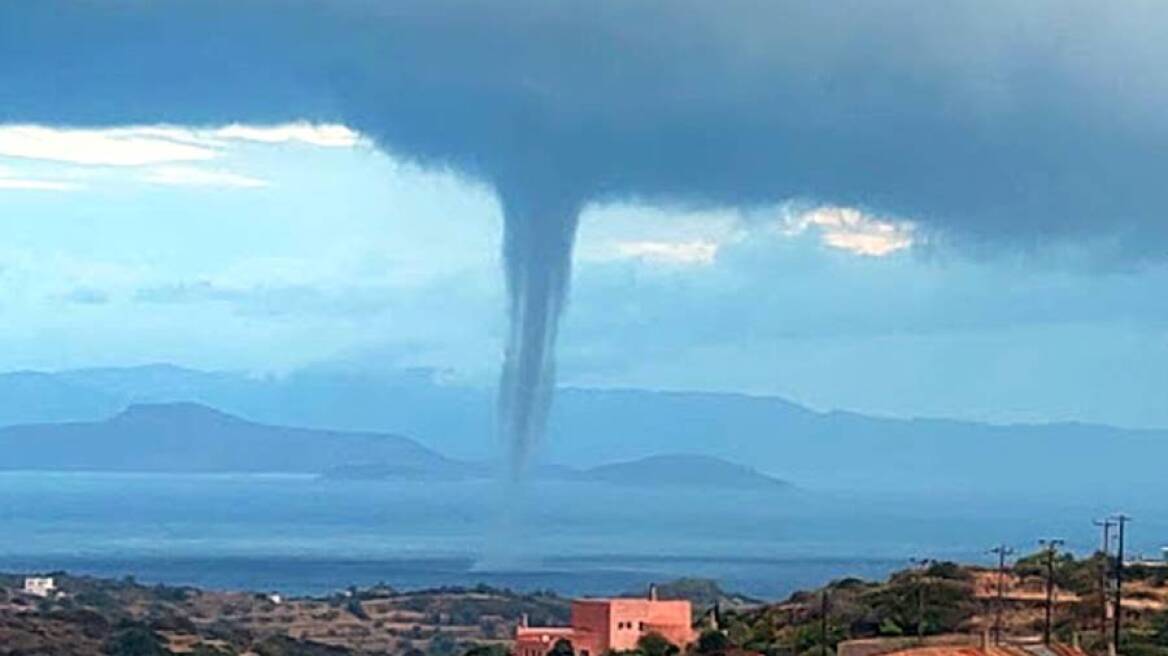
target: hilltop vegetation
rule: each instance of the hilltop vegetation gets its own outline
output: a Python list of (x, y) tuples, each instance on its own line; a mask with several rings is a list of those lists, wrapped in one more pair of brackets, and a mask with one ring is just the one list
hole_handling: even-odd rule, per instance
[[(763, 601), (743, 595), (726, 591), (714, 580), (705, 578), (687, 577), (656, 585), (659, 598), (666, 599), (687, 600), (691, 602), (696, 612), (700, 614), (717, 607), (724, 610), (756, 607), (762, 605)], [(647, 589), (629, 591), (625, 596), (645, 596), (650, 591)]]
[[(134, 579), (112, 580), (53, 573), (62, 594), (54, 599), (39, 599), (19, 592), (23, 577), (0, 574), (0, 655), (46, 654), (76, 656), (97, 654), (165, 656), (176, 652), (206, 656), (244, 654), (263, 656), (338, 656), (346, 654), (400, 654), (404, 656), (505, 656), (517, 622), (524, 616), (537, 625), (567, 625), (570, 600), (550, 592), (521, 593), (486, 586), (441, 588), (404, 592), (382, 585), (363, 590), (354, 588), (328, 597), (281, 599), (265, 594), (205, 591), (194, 588), (139, 584)], [(659, 586), (662, 597), (691, 599), (699, 610), (716, 602), (726, 607), (741, 607), (754, 601), (722, 591), (713, 581), (685, 579)]]
[(252, 653), (261, 656), (304, 656), (385, 653), (419, 656), (456, 656), (473, 648), (505, 644), (522, 613), (540, 623), (561, 624), (567, 622), (568, 600), (550, 593), (526, 594), (486, 587), (438, 589), (403, 593), (382, 585), (365, 591), (354, 589), (323, 598), (280, 599), (264, 594), (205, 591), (186, 587), (146, 586), (129, 579), (116, 581), (56, 574), (55, 579), (64, 594), (54, 599), (39, 599), (18, 593), (21, 577), (0, 575), (0, 655), (49, 654), (65, 656), (103, 654), (119, 656), (192, 653), (204, 656)]
[[(925, 568), (900, 571), (881, 584), (853, 579), (838, 580), (818, 590), (799, 592), (781, 603), (723, 613), (720, 624), (728, 648), (739, 648), (775, 656), (794, 656), (820, 652), (826, 637), (826, 647), (833, 651), (841, 641), (870, 638), (925, 638), (947, 634), (976, 635), (993, 628), (998, 577), (995, 571), (938, 561)], [(1069, 644), (1077, 632), (1083, 645), (1095, 654), (1106, 651), (1099, 637), (1102, 609), (1101, 587), (1103, 559), (1099, 554), (1082, 560), (1063, 553), (1054, 563), (1055, 596), (1053, 630), (1055, 637)], [(1168, 656), (1168, 568), (1132, 567), (1126, 570), (1124, 616), (1126, 627), (1121, 653), (1143, 656)], [(1036, 637), (1042, 633), (1046, 563), (1040, 553), (1021, 558), (1010, 568), (1004, 581), (1003, 634), (1015, 637)]]

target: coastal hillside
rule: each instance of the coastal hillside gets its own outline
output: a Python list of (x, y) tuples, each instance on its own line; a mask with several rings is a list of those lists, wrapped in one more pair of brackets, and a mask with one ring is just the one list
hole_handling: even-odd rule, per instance
[[(56, 591), (43, 598), (22, 591), (23, 575), (0, 574), (0, 654), (110, 655), (171, 654), (288, 656), (345, 655), (442, 656), (507, 656), (516, 626), (525, 620), (537, 626), (564, 626), (570, 621), (569, 599), (552, 592), (521, 592), (481, 585), (400, 591), (384, 584), (313, 597), (289, 596), (270, 591), (216, 591), (187, 586), (145, 585), (130, 578), (111, 580), (52, 572)], [(654, 650), (648, 640), (624, 656), (727, 656), (733, 654), (805, 655), (810, 654), (880, 654), (920, 645), (954, 645), (970, 654), (981, 636), (999, 629), (1003, 645), (1035, 645), (1044, 631), (1046, 565), (1042, 553), (1023, 556), (1000, 575), (993, 569), (944, 561), (900, 571), (882, 580), (840, 579), (769, 604), (725, 591), (713, 580), (688, 578), (658, 585), (660, 598), (690, 600), (700, 638), (683, 650)], [(1100, 631), (1100, 591), (1104, 562), (1099, 555), (1079, 559), (1064, 553), (1054, 560), (1050, 630), (1055, 646), (1077, 643), (1091, 656), (1107, 653)], [(1121, 653), (1126, 656), (1168, 656), (1168, 566), (1141, 565), (1126, 570)], [(644, 596), (643, 588), (619, 596)]]

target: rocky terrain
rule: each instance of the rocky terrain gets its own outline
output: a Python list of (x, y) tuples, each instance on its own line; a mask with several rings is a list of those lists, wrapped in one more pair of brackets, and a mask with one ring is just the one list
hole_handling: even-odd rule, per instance
[[(0, 576), (0, 654), (163, 654), (170, 653), (275, 655), (372, 653), (456, 655), (476, 646), (505, 645), (520, 617), (525, 614), (533, 621), (560, 624), (567, 621), (568, 600), (551, 594), (523, 594), (487, 588), (430, 590), (402, 593), (384, 587), (346, 591), (329, 597), (284, 599), (277, 594), (209, 591), (180, 587), (142, 585), (130, 579), (117, 581), (54, 574), (60, 592), (47, 599), (22, 593), (23, 576)], [(154, 646), (142, 652), (144, 643)]]

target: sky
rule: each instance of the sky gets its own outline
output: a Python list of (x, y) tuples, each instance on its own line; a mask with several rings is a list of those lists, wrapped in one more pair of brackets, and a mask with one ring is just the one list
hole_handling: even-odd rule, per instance
[[(493, 386), (506, 327), (499, 250), (502, 216), (488, 186), (448, 170), (432, 170), (386, 155), (364, 136), (341, 125), (290, 124), (192, 129), (160, 126), (89, 130), (8, 125), (0, 128), (0, 215), (7, 237), (0, 251), (0, 369), (47, 369), (168, 362), (198, 368), (280, 374), (308, 366), (337, 363), (359, 368), (434, 367), (457, 383)], [(745, 210), (617, 202), (589, 204), (582, 214), (572, 295), (561, 338), (561, 384), (709, 390), (781, 395), (820, 409), (849, 409), (891, 416), (944, 416), (996, 421), (1081, 420), (1135, 426), (1168, 426), (1162, 371), (1168, 370), (1168, 306), (1151, 293), (1168, 285), (1168, 267), (1158, 263), (1129, 267), (1088, 266), (1072, 245), (1026, 253), (973, 253), (929, 241), (910, 217), (875, 216), (858, 209), (793, 200)]]
[[(559, 384), (713, 390), (782, 395), (816, 408), (999, 421), (1075, 420), (1168, 427), (1168, 305), (1160, 292), (1168, 281), (1168, 117), (1168, 42), (1161, 38), (1168, 8), (1153, 0), (1110, 5), (1082, 0), (957, 3), (765, 0), (557, 3), (483, 0), (176, 3), (130, 0), (115, 5), (48, 1), (0, 4), (0, 341), (0, 368), (46, 369), (165, 361), (194, 367), (280, 373), (326, 362), (376, 369), (425, 366), (461, 383), (493, 386), (514, 317), (549, 316), (533, 345), (554, 337), (559, 301), (554, 292), (525, 311), (503, 282), (560, 271), (568, 254), (574, 258), (570, 300), (558, 335)], [(506, 236), (553, 225), (511, 259), (499, 256)], [(575, 248), (551, 248), (571, 235), (578, 214)], [(535, 369), (551, 370), (539, 348)]]

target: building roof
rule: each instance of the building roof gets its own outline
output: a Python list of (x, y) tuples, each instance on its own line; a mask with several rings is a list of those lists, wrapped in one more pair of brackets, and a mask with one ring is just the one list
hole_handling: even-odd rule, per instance
[(516, 627), (516, 632), (517, 636), (528, 635), (544, 635), (569, 636), (577, 633), (588, 632), (585, 630), (569, 627), (521, 627)]

